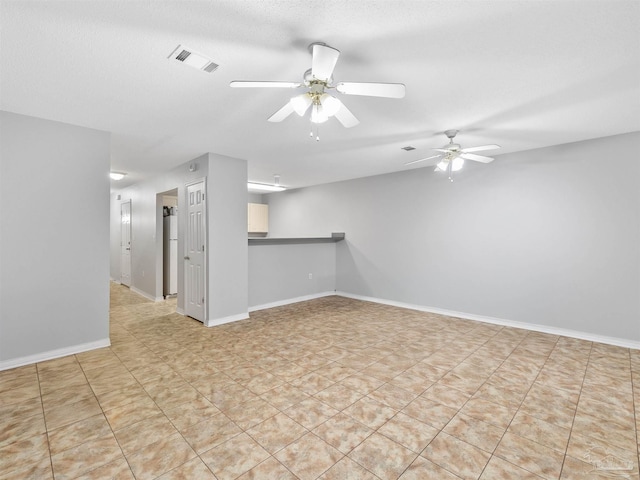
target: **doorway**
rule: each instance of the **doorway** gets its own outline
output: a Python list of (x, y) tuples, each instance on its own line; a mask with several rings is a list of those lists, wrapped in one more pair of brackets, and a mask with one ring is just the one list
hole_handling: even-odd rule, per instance
[(162, 294), (164, 298), (177, 296), (178, 292), (178, 217), (179, 213), (178, 206), (178, 190), (174, 189), (161, 194), (162, 199), (163, 229), (163, 254), (162, 271), (163, 275), (162, 290)]
[(131, 287), (131, 200), (121, 203), (121, 276), (120, 283), (128, 287)]

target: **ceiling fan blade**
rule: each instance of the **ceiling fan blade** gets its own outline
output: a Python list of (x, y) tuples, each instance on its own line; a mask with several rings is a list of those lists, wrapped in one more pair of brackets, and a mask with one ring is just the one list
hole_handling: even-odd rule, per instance
[(460, 157), (467, 160), (471, 160), (483, 163), (489, 163), (495, 159), (493, 158), (480, 155), (478, 155), (471, 153), (462, 153), (461, 152)]
[(481, 151), (495, 149), (501, 148), (500, 147), (499, 145), (491, 144), (492, 145), (487, 145), (474, 147), (466, 148), (461, 149), (461, 152), (466, 153)]
[(439, 148), (435, 148), (431, 149), (433, 150), (445, 153), (455, 153), (452, 150)]
[(360, 123), (359, 121), (345, 105), (341, 102), (340, 106), (334, 115), (337, 120), (346, 128), (350, 128)]
[(336, 89), (339, 93), (351, 95), (357, 95), (392, 98), (403, 98), (405, 95), (405, 85), (398, 83), (367, 83), (345, 82), (341, 82), (336, 85)]
[(294, 82), (263, 81), (230, 81), (230, 87), (235, 88), (296, 88), (304, 85)]
[(291, 102), (287, 102), (283, 107), (276, 112), (270, 117), (268, 119), (269, 122), (280, 122), (282, 121), (295, 111), (293, 106)]
[(404, 166), (409, 165), (425, 161), (441, 157), (441, 155), (435, 155), (433, 156), (405, 163)]
[(332, 75), (337, 61), (341, 51), (328, 46), (320, 44), (314, 44), (312, 51), (312, 76), (319, 80), (328, 81)]

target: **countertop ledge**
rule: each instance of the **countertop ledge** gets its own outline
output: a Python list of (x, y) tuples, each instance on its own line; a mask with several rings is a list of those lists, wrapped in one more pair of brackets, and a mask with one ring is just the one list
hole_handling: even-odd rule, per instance
[(345, 236), (345, 232), (333, 232), (330, 237), (311, 237), (289, 238), (258, 237), (248, 238), (248, 245), (260, 245), (283, 244), (298, 244), (321, 243), (330, 243), (344, 240)]

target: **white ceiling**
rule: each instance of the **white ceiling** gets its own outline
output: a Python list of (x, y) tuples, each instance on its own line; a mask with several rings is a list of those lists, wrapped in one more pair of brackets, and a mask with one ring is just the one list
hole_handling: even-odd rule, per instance
[[(429, 149), (447, 144), (444, 129), (461, 129), (456, 140), (465, 147), (497, 142), (506, 153), (640, 130), (640, 1), (566, 1), (346, 0), (84, 1), (1, 1), (0, 109), (112, 132), (112, 170), (129, 172), (122, 186), (168, 169), (209, 151), (248, 160), (250, 181), (270, 182), (277, 173), (284, 185), (298, 187), (407, 169), (403, 163), (430, 155)], [(309, 139), (309, 120), (293, 115), (281, 123), (266, 122), (296, 91), (268, 89), (230, 89), (230, 80), (299, 81), (312, 60), (306, 46), (320, 40), (342, 51), (334, 76), (336, 81), (402, 82), (407, 86), (404, 100), (341, 95), (341, 99), (362, 123), (347, 130), (334, 119), (320, 126), (320, 143)], [(180, 43), (211, 57), (221, 67), (210, 75), (166, 58)], [(408, 144), (417, 148), (410, 153), (400, 149)]]

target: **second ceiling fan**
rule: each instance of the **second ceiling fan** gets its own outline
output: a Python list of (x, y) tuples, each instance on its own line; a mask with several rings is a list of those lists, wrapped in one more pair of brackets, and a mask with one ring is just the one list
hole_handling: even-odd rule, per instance
[(339, 99), (327, 92), (332, 90), (345, 95), (353, 95), (395, 98), (403, 98), (405, 94), (405, 85), (398, 83), (377, 83), (345, 82), (333, 83), (333, 72), (341, 51), (322, 43), (312, 43), (309, 47), (312, 57), (312, 67), (303, 74), (303, 82), (260, 81), (231, 81), (230, 86), (236, 88), (297, 88), (306, 87), (307, 91), (292, 98), (280, 109), (267, 119), (271, 122), (281, 122), (294, 112), (302, 117), (311, 107), (311, 122), (317, 124), (326, 122), (328, 118), (334, 116), (344, 127), (349, 128), (356, 125), (360, 122)]

